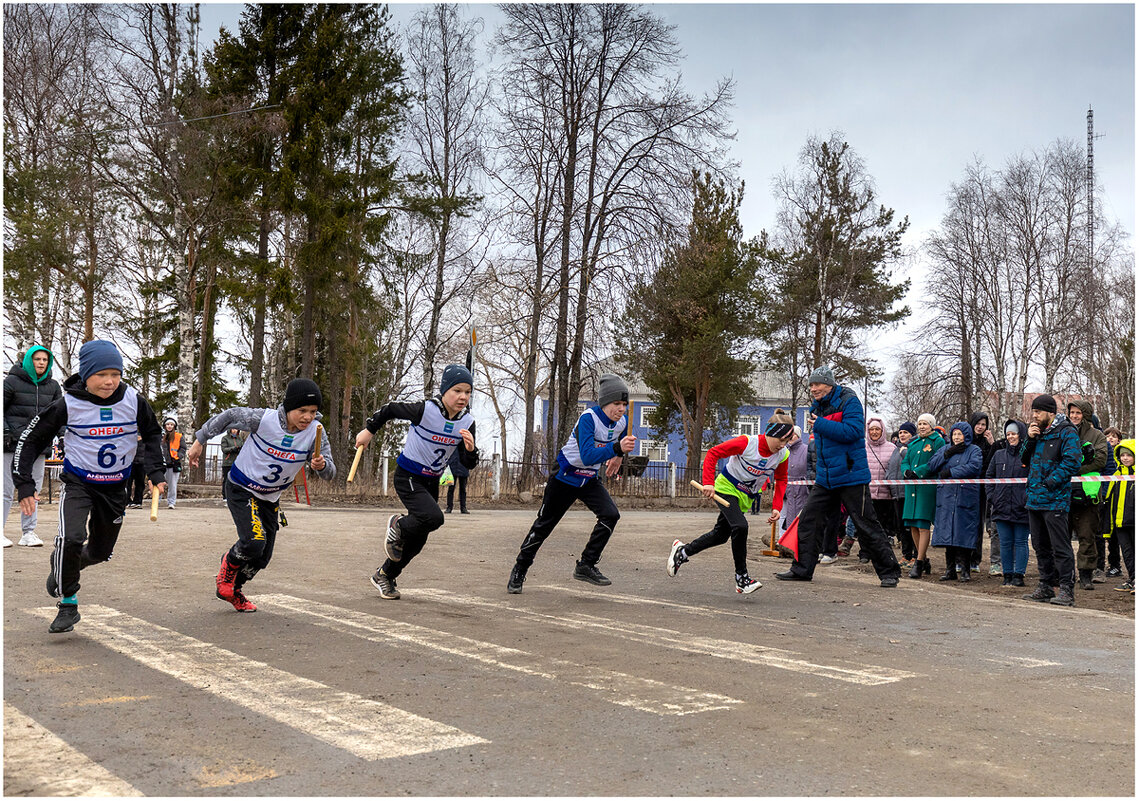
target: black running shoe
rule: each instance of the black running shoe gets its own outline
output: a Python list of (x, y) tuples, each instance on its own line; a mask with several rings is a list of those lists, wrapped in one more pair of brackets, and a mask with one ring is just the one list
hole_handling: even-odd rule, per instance
[(752, 578), (747, 574), (736, 575), (735, 580), (735, 584), (736, 592), (745, 594), (752, 593), (763, 586), (760, 582)]
[(387, 576), (382, 569), (378, 569), (371, 578), (371, 582), (374, 587), (379, 590), (382, 598), (393, 600), (401, 598), (400, 593), (397, 588), (395, 580)]
[(596, 566), (583, 563), (578, 561), (573, 572), (573, 578), (600, 586), (607, 586), (613, 583), (599, 571)]
[(69, 604), (57, 603), (58, 611), (57, 615), (49, 627), (49, 633), (63, 633), (72, 631), (75, 624), (80, 621), (80, 617), (77, 604)]
[(526, 578), (526, 570), (516, 564), (513, 568), (509, 577), (507, 587), (508, 594), (519, 594), (522, 592), (523, 584)]
[(384, 544), (385, 551), (388, 557), (394, 562), (401, 562), (402, 556), (403, 540), (399, 525), (401, 515), (397, 514), (389, 516), (387, 532)]

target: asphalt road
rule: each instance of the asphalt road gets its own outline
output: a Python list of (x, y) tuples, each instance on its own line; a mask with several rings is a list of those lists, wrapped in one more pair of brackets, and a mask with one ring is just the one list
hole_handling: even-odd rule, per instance
[(734, 592), (729, 546), (706, 551), (669, 578), (663, 567), (673, 537), (689, 539), (710, 527), (714, 512), (625, 512), (600, 567), (614, 582), (604, 589), (573, 580), (570, 573), (593, 521), (584, 510), (571, 512), (541, 550), (521, 596), (504, 591), (510, 565), (535, 512), (500, 510), (450, 517), (400, 579), (401, 601), (383, 601), (367, 579), (380, 561), (381, 529), (389, 509), (289, 508), (271, 566), (245, 587), (260, 611), (242, 615), (212, 595), (217, 562), (235, 536), (227, 511), (215, 502), (189, 500), (151, 524), (144, 510), (130, 512), (112, 561), (83, 572), (82, 622), (68, 635), (46, 633), (55, 609), (43, 590), (49, 548), (4, 550), (4, 789), (5, 795), (318, 796), (962, 795), (1134, 796), (1134, 619), (1085, 608), (1067, 609), (910, 580), (889, 591), (859, 569), (819, 569), (813, 583), (781, 583), (770, 576), (787, 562), (753, 556), (750, 570), (765, 586), (747, 597)]

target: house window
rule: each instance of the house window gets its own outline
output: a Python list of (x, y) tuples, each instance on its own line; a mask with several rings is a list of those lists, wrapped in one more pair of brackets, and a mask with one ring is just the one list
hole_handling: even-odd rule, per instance
[(740, 416), (737, 421), (736, 430), (737, 434), (743, 436), (755, 436), (759, 431), (759, 420), (758, 416)]
[(638, 456), (648, 456), (650, 462), (668, 462), (668, 449), (667, 442), (663, 441), (644, 439), (638, 439)]
[(648, 416), (657, 406), (643, 404), (640, 408), (640, 417), (639, 424), (642, 429), (649, 429), (653, 428), (649, 421)]

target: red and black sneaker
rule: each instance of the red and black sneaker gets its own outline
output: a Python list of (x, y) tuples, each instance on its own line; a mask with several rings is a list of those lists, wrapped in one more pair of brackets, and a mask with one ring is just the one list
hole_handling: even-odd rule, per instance
[(253, 612), (257, 611), (256, 605), (247, 598), (243, 593), (240, 588), (234, 588), (231, 602), (237, 612)]
[(216, 594), (218, 598), (232, 603), (234, 600), (234, 595), (235, 591), (234, 584), (239, 567), (233, 564), (228, 560), (228, 551), (222, 558), (220, 567), (216, 579)]

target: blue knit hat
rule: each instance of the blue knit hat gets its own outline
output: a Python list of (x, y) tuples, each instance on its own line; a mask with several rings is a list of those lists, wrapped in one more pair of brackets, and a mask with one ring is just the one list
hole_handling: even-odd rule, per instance
[(899, 431), (905, 431), (909, 432), (912, 436), (916, 436), (917, 430), (916, 426), (913, 422), (905, 421), (899, 427)]
[(451, 364), (444, 369), (442, 374), (439, 391), (441, 396), (447, 392), (451, 387), (461, 383), (465, 383), (471, 386), (473, 391), (473, 378), (471, 373), (463, 366), (455, 364)]
[(92, 375), (103, 370), (112, 369), (123, 371), (123, 361), (120, 352), (112, 342), (105, 340), (93, 340), (83, 344), (80, 349), (79, 356), (79, 376), (84, 382)]

